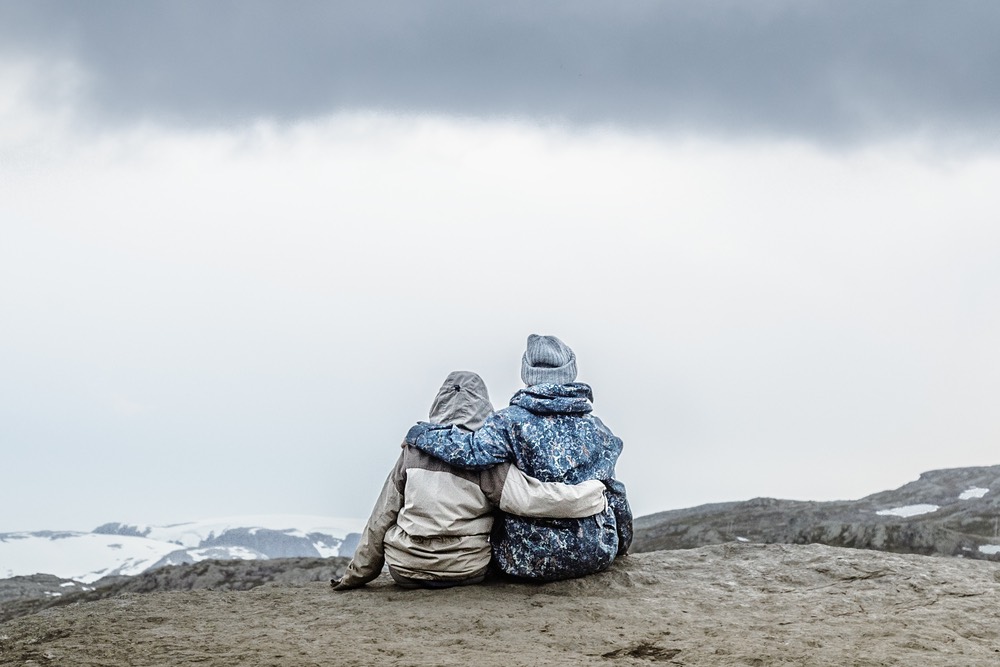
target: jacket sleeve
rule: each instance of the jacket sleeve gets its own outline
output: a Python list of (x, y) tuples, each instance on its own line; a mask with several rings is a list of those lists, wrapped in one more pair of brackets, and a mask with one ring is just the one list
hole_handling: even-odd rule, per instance
[(406, 443), (453, 466), (469, 469), (483, 469), (513, 460), (513, 452), (502, 419), (495, 414), (488, 418), (480, 429), (473, 433), (457, 427), (421, 422), (411, 428), (406, 437)]
[(633, 516), (627, 498), (624, 484), (613, 478), (603, 481), (608, 491), (608, 503), (612, 509), (615, 516), (619, 540), (618, 556), (624, 556), (630, 547), (633, 537)]
[(605, 485), (599, 480), (589, 480), (575, 485), (557, 482), (543, 482), (526, 474), (511, 464), (503, 464), (484, 471), (481, 476), (483, 488), (488, 498), (501, 510), (508, 513), (531, 518), (583, 518), (604, 511), (608, 505), (605, 493)]
[(404, 455), (401, 453), (396, 465), (384, 483), (382, 490), (363, 531), (359, 544), (349, 565), (340, 581), (334, 586), (335, 590), (344, 590), (362, 586), (378, 577), (384, 565), (384, 537), (388, 529), (395, 524), (399, 512), (403, 505), (403, 490), (405, 486), (405, 469), (403, 463)]

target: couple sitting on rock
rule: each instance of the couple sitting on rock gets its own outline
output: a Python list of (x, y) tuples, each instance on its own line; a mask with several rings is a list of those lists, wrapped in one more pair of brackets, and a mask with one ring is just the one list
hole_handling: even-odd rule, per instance
[(625, 555), (632, 539), (632, 517), (623, 485), (613, 477), (623, 443), (592, 413), (592, 391), (588, 385), (576, 382), (575, 354), (557, 337), (530, 335), (520, 371), (526, 387), (514, 394), (509, 407), (494, 413), (484, 381), (472, 372), (451, 372), (436, 396), (427, 422), (420, 422), (408, 432), (399, 460), (386, 481), (345, 576), (332, 582), (336, 590), (355, 588), (377, 578), (385, 562), (394, 581), (404, 587), (441, 588), (482, 582), (491, 565), (501, 574), (527, 580), (548, 581), (577, 577), (606, 569), (618, 555)]

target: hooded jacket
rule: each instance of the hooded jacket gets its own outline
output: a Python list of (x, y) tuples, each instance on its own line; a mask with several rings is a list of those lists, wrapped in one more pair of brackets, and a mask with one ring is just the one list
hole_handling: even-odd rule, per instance
[[(585, 517), (604, 511), (607, 506), (604, 485), (594, 481), (583, 484), (545, 483), (527, 476), (508, 463), (474, 471), (455, 468), (404, 443), (402, 452), (382, 489), (353, 558), (337, 588), (342, 589), (360, 586), (377, 577), (386, 562), (394, 573), (410, 579), (438, 582), (456, 582), (483, 575), (490, 561), (491, 551), (489, 538), (494, 522), (494, 509), (498, 508), (507, 513), (538, 517)], [(466, 372), (454, 372), (445, 380), (431, 408), (430, 419), (448, 424), (465, 433), (480, 427), (493, 411), (485, 385), (477, 374)]]
[(495, 561), (502, 571), (513, 576), (538, 580), (556, 580), (584, 575), (606, 569), (616, 556), (625, 554), (632, 541), (632, 516), (623, 484), (615, 479), (615, 465), (622, 450), (622, 442), (592, 412), (593, 393), (590, 387), (582, 383), (533, 385), (517, 392), (511, 400), (511, 405), (488, 418), (477, 432), (473, 433), (451, 426), (423, 423), (414, 426), (407, 435), (406, 443), (451, 465), (474, 470), (510, 461), (525, 473), (547, 482), (579, 483), (588, 480), (601, 480), (607, 487), (609, 507), (602, 512), (586, 518), (542, 519), (504, 514), (493, 526), (493, 549)]

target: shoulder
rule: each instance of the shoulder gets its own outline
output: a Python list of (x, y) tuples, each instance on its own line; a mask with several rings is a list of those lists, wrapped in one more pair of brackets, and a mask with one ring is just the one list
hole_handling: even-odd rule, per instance
[(402, 465), (406, 470), (419, 469), (438, 471), (452, 471), (452, 466), (437, 458), (413, 446), (407, 445), (403, 447), (402, 461)]
[(520, 406), (512, 405), (495, 412), (493, 416), (500, 422), (509, 423), (523, 421), (533, 416), (532, 413)]
[(402, 465), (408, 473), (416, 470), (420, 470), (438, 473), (446, 473), (474, 481), (479, 481), (476, 473), (453, 466), (412, 446), (405, 446), (402, 457)]
[(497, 411), (490, 416), (484, 424), (482, 428), (477, 432), (477, 436), (492, 431), (509, 431), (518, 424), (528, 421), (534, 417), (529, 411), (517, 406), (510, 406)]

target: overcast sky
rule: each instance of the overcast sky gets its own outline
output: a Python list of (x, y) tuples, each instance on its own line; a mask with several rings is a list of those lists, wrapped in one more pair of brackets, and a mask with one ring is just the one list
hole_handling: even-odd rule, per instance
[(557, 334), (578, 353), (581, 380), (594, 385), (597, 413), (626, 443), (618, 471), (638, 513), (761, 496), (818, 500), (857, 497), (900, 485), (933, 468), (998, 464), (1000, 385), (1000, 224), (1000, 77), (1000, 6), (993, 2), (368, 2), (0, 2), (0, 530), (90, 529), (107, 521), (158, 523), (267, 512), (366, 517), (410, 424), (425, 417), (439, 383), (454, 368), (481, 372), (499, 409), (519, 386), (519, 361), (528, 333)]

